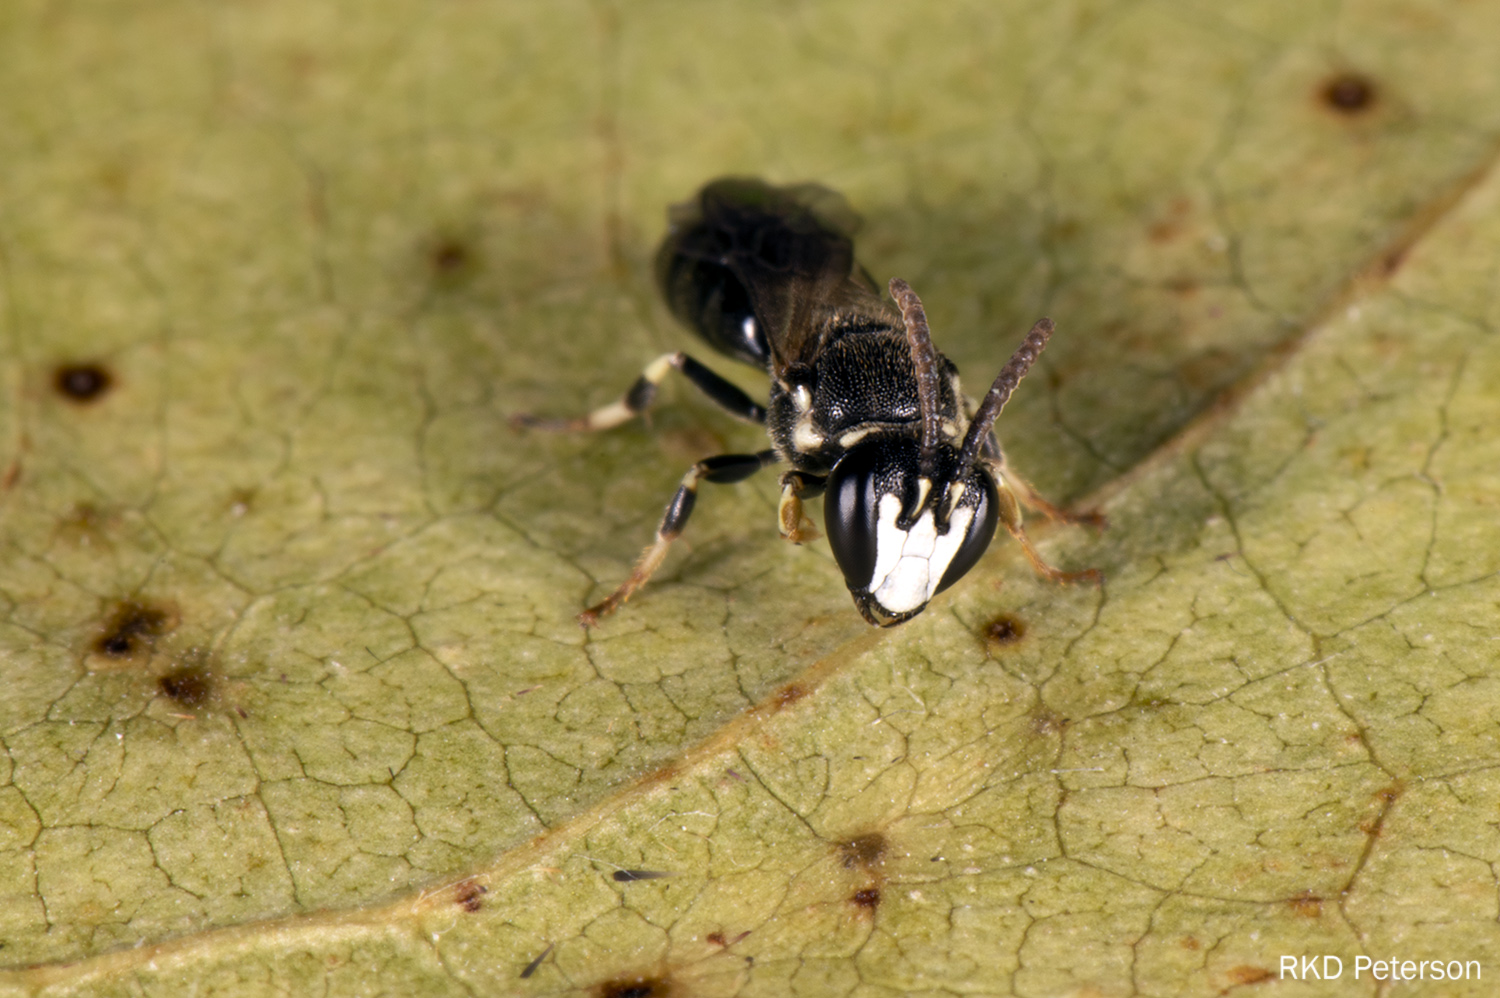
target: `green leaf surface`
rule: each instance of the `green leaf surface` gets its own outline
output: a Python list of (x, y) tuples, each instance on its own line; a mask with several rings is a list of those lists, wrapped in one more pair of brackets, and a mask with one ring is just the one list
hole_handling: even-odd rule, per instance
[[(1167, 995), (1388, 993), (1354, 959), (1471, 960), (1500, 975), (1500, 298), (1500, 4), (1411, 0), (914, 4), (93, 2), (17, 0), (0, 13), (0, 903), (0, 995)], [(577, 414), (615, 398), (654, 355), (686, 346), (757, 394), (764, 377), (691, 345), (654, 295), (650, 262), (670, 205), (723, 173), (828, 183), (865, 216), (859, 251), (875, 278), (906, 277), (927, 302), (937, 342), (979, 390), (1041, 313), (1060, 330), (999, 426), (1011, 461), (1049, 497), (1105, 509), (1109, 531), (1037, 530), (1050, 560), (1106, 572), (1103, 589), (1048, 586), (1004, 543), (914, 623), (878, 633), (859, 620), (825, 544), (794, 548), (776, 539), (774, 477), (705, 491), (682, 548), (622, 612), (585, 634), (573, 616), (620, 582), (691, 462), (764, 441), (673, 384), (650, 422), (587, 438), (513, 433), (512, 413)], [(1341, 957), (1340, 981), (1280, 978), (1282, 955)], [(1401, 994), (1487, 994), (1485, 983), (1423, 980)]]

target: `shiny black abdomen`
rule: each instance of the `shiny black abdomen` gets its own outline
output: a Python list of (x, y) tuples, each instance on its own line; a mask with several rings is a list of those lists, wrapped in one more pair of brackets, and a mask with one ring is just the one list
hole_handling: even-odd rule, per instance
[[(656, 257), (656, 274), (664, 298), (676, 318), (721, 352), (764, 369), (769, 367), (774, 349), (768, 339), (785, 330), (768, 328), (767, 306), (774, 300), (778, 307), (786, 304), (787, 292), (801, 282), (816, 281), (832, 271), (843, 279), (853, 267), (852, 229), (858, 222), (837, 193), (813, 184), (777, 187), (752, 178), (724, 178), (706, 185), (696, 199), (672, 208), (670, 229)], [(778, 318), (785, 322), (785, 310), (777, 307)]]
[(675, 244), (681, 242), (675, 233), (663, 247), (658, 259), (658, 276), (664, 298), (678, 320), (696, 332), (717, 350), (764, 369), (769, 362), (770, 354), (763, 330), (756, 321), (747, 290), (731, 269), (720, 263), (678, 251)]

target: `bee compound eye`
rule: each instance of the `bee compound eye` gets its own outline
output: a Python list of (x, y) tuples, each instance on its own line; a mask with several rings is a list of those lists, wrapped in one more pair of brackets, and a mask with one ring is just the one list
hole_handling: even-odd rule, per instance
[[(960, 509), (969, 508), (973, 510), (972, 518), (968, 520), (963, 540), (943, 574), (935, 592), (942, 592), (962, 578), (977, 562), (987, 549), (993, 538), (997, 525), (998, 499), (996, 486), (990, 474), (982, 469), (971, 473), (966, 483), (965, 502), (960, 502)], [(952, 520), (957, 525), (957, 515)]]
[(825, 524), (830, 544), (857, 605), (867, 620), (886, 627), (916, 616), (936, 594), (956, 583), (975, 565), (987, 549), (997, 528), (998, 499), (994, 480), (984, 469), (974, 469), (964, 478), (959, 500), (946, 518), (946, 529), (940, 529), (931, 505), (909, 522), (903, 515), (906, 501), (915, 501), (906, 486), (916, 480), (916, 452), (906, 442), (878, 441), (851, 449), (830, 473), (825, 502)]
[(880, 474), (880, 455), (873, 445), (854, 448), (843, 456), (829, 476), (824, 502), (825, 528), (833, 554), (851, 591), (869, 588), (877, 562), (878, 489)]

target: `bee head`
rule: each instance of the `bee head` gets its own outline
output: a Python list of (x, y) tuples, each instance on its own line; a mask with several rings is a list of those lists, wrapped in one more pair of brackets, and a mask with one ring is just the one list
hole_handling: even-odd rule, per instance
[(833, 552), (861, 614), (872, 624), (888, 627), (916, 616), (934, 596), (965, 576), (986, 550), (996, 530), (998, 502), (995, 482), (984, 466), (961, 463), (960, 451), (950, 446), (939, 447), (924, 474), (918, 441), (906, 436), (867, 439), (849, 450), (837, 462), (829, 475), (824, 503), (826, 532)]

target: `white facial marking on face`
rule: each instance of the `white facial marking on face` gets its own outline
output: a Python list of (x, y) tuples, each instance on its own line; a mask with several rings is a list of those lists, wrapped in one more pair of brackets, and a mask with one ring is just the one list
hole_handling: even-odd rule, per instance
[(932, 482), (924, 477), (918, 478), (918, 492), (916, 508), (921, 508), (925, 503), (932, 488)]
[(880, 498), (877, 523), (877, 560), (869, 588), (876, 602), (890, 614), (913, 612), (930, 601), (964, 539), (973, 516), (973, 510), (963, 509), (954, 512), (947, 535), (938, 535), (932, 510), (925, 511), (909, 531), (900, 530), (896, 522), (901, 512), (901, 502), (895, 495), (885, 495)]

